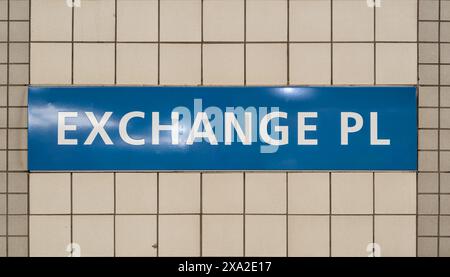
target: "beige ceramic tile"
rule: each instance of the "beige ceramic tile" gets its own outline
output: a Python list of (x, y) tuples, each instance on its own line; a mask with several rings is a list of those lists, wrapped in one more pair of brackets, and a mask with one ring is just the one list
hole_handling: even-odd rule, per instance
[(196, 215), (161, 215), (159, 218), (159, 256), (200, 256), (200, 218)]
[(255, 0), (248, 0), (246, 3), (246, 25), (247, 35), (246, 37), (248, 41), (285, 41), (287, 38), (287, 0), (267, 0), (263, 1)]
[(158, 41), (158, 0), (151, 0), (147, 1), (137, 0), (117, 0), (117, 37), (118, 41)]
[(203, 195), (202, 199), (203, 203), (202, 202), (203, 213), (243, 213), (243, 173), (206, 173), (202, 175), (202, 191)]
[(245, 208), (247, 213), (286, 213), (286, 173), (246, 173), (245, 190), (245, 196), (246, 204)]
[(70, 43), (31, 43), (31, 59), (30, 63), (31, 69), (31, 84), (71, 84), (71, 69), (72, 63), (71, 59), (72, 47)]
[(375, 212), (383, 214), (416, 214), (416, 173), (375, 173)]
[(112, 173), (73, 173), (73, 213), (82, 213), (86, 214), (93, 213), (114, 213), (114, 177)]
[(30, 216), (30, 257), (41, 257), (45, 256), (56, 257), (65, 257), (70, 254), (67, 250), (71, 243), (70, 226), (70, 216)]
[(245, 215), (245, 256), (255, 257), (258, 256), (282, 256), (280, 257), (286, 256), (286, 216), (272, 215)]
[(115, 238), (116, 256), (123, 257), (143, 257), (156, 256), (156, 249), (157, 239), (156, 230), (157, 232), (156, 216), (140, 215), (117, 215), (115, 222), (116, 225), (115, 230)]
[(119, 213), (157, 213), (157, 173), (116, 173), (116, 212)]
[(205, 256), (243, 256), (243, 215), (204, 215), (202, 221), (202, 248), (203, 246), (202, 255)]
[(304, 214), (328, 214), (330, 210), (330, 198), (329, 193), (330, 189), (329, 178), (329, 173), (288, 173), (288, 205), (289, 213)]
[(196, 213), (200, 212), (200, 173), (161, 173), (159, 177), (159, 213)]
[(372, 252), (367, 251), (367, 247), (372, 243), (373, 234), (372, 229), (373, 224), (372, 223), (373, 219), (372, 216), (332, 216), (331, 235), (331, 251), (333, 257), (345, 256), (356, 257), (368, 257)]
[(326, 257), (330, 255), (330, 251), (329, 247), (330, 241), (329, 227), (330, 221), (329, 216), (288, 216), (289, 223), (288, 226), (288, 255), (291, 257), (297, 256), (316, 257)]
[(373, 211), (373, 178), (372, 173), (332, 173), (331, 185), (332, 209), (333, 214), (371, 214)]
[(70, 177), (70, 173), (32, 173), (29, 178), (30, 196), (30, 214), (66, 214), (70, 213), (70, 206), (71, 200), (70, 196), (71, 192)]
[(380, 245), (381, 252), (381, 256), (385, 257), (400, 256), (404, 257), (408, 256), (411, 257), (416, 255), (416, 216), (375, 216), (375, 242)]

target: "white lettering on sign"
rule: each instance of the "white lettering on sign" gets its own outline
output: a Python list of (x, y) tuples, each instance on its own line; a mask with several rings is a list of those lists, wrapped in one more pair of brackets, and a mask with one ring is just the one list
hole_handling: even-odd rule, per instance
[[(183, 144), (192, 145), (197, 142), (205, 141), (211, 145), (218, 145), (220, 141), (227, 145), (231, 145), (237, 141), (243, 145), (250, 145), (259, 139), (265, 144), (275, 146), (281, 146), (289, 143), (289, 126), (280, 124), (281, 120), (288, 121), (288, 114), (280, 111), (272, 112), (261, 115), (258, 129), (258, 116), (252, 112), (236, 109), (242, 113), (227, 112), (213, 119), (207, 112), (197, 112), (191, 125), (191, 121), (181, 120), (179, 112), (171, 112), (170, 116), (171, 120), (170, 124), (161, 124), (160, 119), (160, 112), (151, 112), (151, 128), (145, 132), (141, 130), (136, 134), (129, 133), (130, 129), (128, 128), (131, 123), (138, 124), (146, 123), (146, 112), (138, 111), (131, 111), (121, 116), (119, 120), (110, 120), (114, 112), (108, 111), (100, 115), (96, 115), (90, 111), (83, 112), (90, 124), (79, 118), (79, 112), (68, 111), (58, 112), (57, 145), (78, 145), (78, 139), (74, 137), (76, 132), (81, 132), (75, 123), (83, 122), (83, 128), (90, 125), (91, 129), (83, 145), (92, 145), (98, 136), (105, 145), (114, 145), (113, 141), (107, 131), (113, 132), (113, 127), (118, 125), (118, 137), (126, 144), (137, 146), (145, 145), (149, 135), (152, 145), (160, 145), (161, 132), (170, 132), (170, 144), (175, 145)], [(320, 140), (319, 136), (319, 112), (297, 112), (297, 145), (312, 146), (319, 145)], [(350, 112), (340, 112), (340, 145), (349, 145), (352, 137), (362, 130), (364, 126), (364, 118), (360, 113)], [(391, 144), (390, 138), (379, 138), (378, 112), (370, 112), (370, 135), (367, 139), (368, 144), (375, 146), (387, 146)], [(113, 122), (106, 129), (109, 120)], [(112, 137), (116, 139), (117, 135)]]

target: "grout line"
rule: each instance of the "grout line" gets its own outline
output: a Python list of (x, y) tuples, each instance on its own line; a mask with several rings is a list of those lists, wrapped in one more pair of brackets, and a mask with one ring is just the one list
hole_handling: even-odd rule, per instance
[(246, 200), (245, 202), (246, 196), (246, 173), (244, 170), (243, 175), (243, 211), (242, 209), (243, 217), (243, 257), (247, 256), (246, 255)]
[(328, 173), (329, 177), (329, 257), (332, 257), (332, 173), (330, 172)]
[(156, 222), (156, 257), (159, 257), (159, 247), (160, 249), (159, 240), (159, 212), (160, 206), (159, 195), (160, 195), (159, 191), (160, 181), (159, 183), (160, 177), (160, 173), (158, 172), (156, 173), (157, 179), (157, 201)]
[[(417, 15), (416, 30), (416, 35), (417, 45), (416, 50), (417, 64), (416, 69), (417, 81), (417, 85), (418, 91), (416, 91), (416, 106), (417, 104), (416, 113), (416, 120), (417, 132), (416, 136), (417, 140), (417, 149), (419, 149), (419, 133), (418, 129), (419, 115), (419, 95), (420, 91), (419, 84), (420, 83), (419, 78), (420, 77), (419, 72), (419, 65), (420, 59), (419, 55), (420, 51), (420, 47), (418, 42), (419, 40), (419, 14), (420, 12), (419, 7), (420, 5), (419, 0), (417, 0), (417, 4), (416, 11)], [(416, 257), (419, 257), (419, 243), (418, 232), (419, 228), (418, 207), (418, 203), (419, 181), (419, 170), (418, 170), (416, 172), (416, 225), (415, 223), (416, 231), (416, 248), (415, 246)], [(419, 157), (419, 152), (417, 152), (417, 158), (416, 167), (419, 169), (419, 163), (418, 165)]]
[[(5, 206), (6, 212), (5, 224), (6, 230), (5, 229), (6, 238), (6, 257), (10, 256), (9, 255), (9, 173), (9, 130), (7, 130), (6, 133), (6, 192), (6, 208)], [(10, 73), (9, 75), (10, 67), (9, 63), (10, 61), (10, 20), (9, 22), (10, 16), (10, 0), (7, 0), (7, 20), (8, 18), (7, 27), (7, 51), (6, 82), (7, 86), (6, 99), (7, 104), (6, 111), (6, 128), (9, 129), (9, 93)]]
[(288, 172), (285, 173), (286, 196), (285, 194), (286, 200), (286, 207), (285, 205), (286, 213), (286, 257), (289, 257), (289, 207), (288, 203), (289, 199), (289, 179)]
[[(438, 120), (437, 125), (438, 123), (437, 138), (437, 146), (438, 150), (437, 154), (438, 168), (437, 166), (438, 174), (438, 209), (437, 232), (438, 237), (437, 240), (437, 256), (440, 257), (440, 221), (441, 215), (440, 217), (441, 212), (440, 207), (441, 202), (440, 191), (441, 181), (440, 174), (441, 176), (440, 165), (440, 131), (441, 123), (440, 125), (441, 114), (440, 101), (441, 103), (440, 97), (441, 87), (440, 89), (441, 79), (441, 67), (439, 64), (438, 69)], [(441, 60), (441, 49), (440, 45), (441, 37), (441, 0), (438, 0), (438, 21), (439, 19), (438, 26), (438, 64)]]
[[(27, 172), (27, 214), (27, 256), (29, 257), (31, 256), (30, 247), (31, 246), (30, 241), (30, 216), (29, 216), (31, 212), (30, 207), (30, 174), (31, 173)], [(31, 0), (29, 0), (28, 3), (28, 35), (28, 84), (31, 84), (31, 15), (32, 9)], [(28, 141), (28, 136), (27, 139)]]

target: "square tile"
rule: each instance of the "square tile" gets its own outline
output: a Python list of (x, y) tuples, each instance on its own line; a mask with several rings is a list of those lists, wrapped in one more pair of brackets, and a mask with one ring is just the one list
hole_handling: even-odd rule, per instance
[(28, 20), (29, 18), (29, 0), (13, 0), (15, 1), (10, 1), (9, 8), (9, 19), (12, 20)]
[(418, 103), (419, 107), (437, 107), (439, 103), (438, 104), (439, 92), (438, 87), (419, 87), (419, 91), (418, 96), (419, 96)]
[(441, 85), (450, 85), (450, 65), (441, 65), (441, 69), (440, 72), (441, 76), (440, 77)]
[(438, 240), (437, 238), (423, 237), (419, 237), (418, 240), (418, 246), (417, 244), (418, 250), (418, 257), (437, 257), (437, 250)]
[(7, 20), (8, 18), (8, 0), (0, 0), (0, 20)]
[(9, 26), (9, 38), (10, 42), (27, 42), (29, 39), (29, 22), (25, 21), (10, 21)]
[(159, 178), (159, 213), (200, 213), (200, 173), (160, 173)]
[(7, 208), (6, 210), (7, 204), (5, 203), (7, 203), (6, 199), (7, 195), (5, 194), (0, 194), (0, 214), (6, 214)]
[(82, 8), (74, 8), (74, 41), (114, 41), (115, 37), (115, 18), (116, 14), (115, 7), (115, 1), (105, 0), (99, 0), (95, 1), (86, 1), (82, 4)]
[(442, 195), (440, 195), (440, 214), (445, 215), (450, 215), (450, 195), (446, 194)]
[(441, 42), (450, 42), (450, 22), (441, 22), (440, 27), (440, 38)]
[(162, 85), (197, 85), (201, 84), (201, 44), (161, 44), (160, 49), (160, 81)]
[(114, 179), (112, 173), (73, 173), (73, 188), (72, 186), (73, 194), (73, 213), (114, 213)]
[(443, 171), (450, 171), (450, 152), (448, 151), (441, 151), (440, 158), (440, 170)]
[(416, 214), (416, 173), (375, 173), (375, 213), (380, 214)]
[(294, 213), (297, 214), (328, 214), (330, 210), (330, 198), (329, 191), (330, 193), (329, 173), (288, 173), (288, 209), (290, 214)]
[(418, 141), (418, 148), (421, 150), (437, 150), (438, 146), (438, 130), (425, 130), (423, 129), (418, 131), (419, 132)]
[(9, 88), (9, 93), (8, 91), (9, 99), (9, 105), (14, 106), (27, 106), (28, 104), (28, 86), (15, 86)]
[(441, 108), (440, 111), (440, 128), (450, 128), (450, 108)]
[(196, 215), (159, 215), (159, 256), (200, 256), (200, 218)]
[(450, 44), (440, 44), (440, 55), (441, 63), (450, 63)]
[(373, 234), (372, 229), (372, 216), (332, 216), (331, 221), (331, 256), (336, 257), (368, 257), (371, 253), (367, 251), (368, 246), (372, 243)]
[(443, 193), (450, 193), (450, 173), (441, 173), (440, 176), (440, 192)]
[(128, 214), (137, 213), (157, 213), (157, 173), (116, 173), (116, 212)]
[(71, 194), (70, 173), (32, 173), (30, 176), (30, 214), (66, 214), (70, 213)]
[(247, 85), (286, 85), (287, 81), (287, 48), (286, 44), (262, 44), (248, 44), (246, 47), (246, 67), (247, 71), (246, 73)]
[[(6, 252), (7, 244), (6, 237), (0, 237), (0, 257), (6, 257)], [(0, 2), (1, 4), (1, 0)]]
[(27, 151), (20, 150), (14, 151), (16, 150), (10, 150), (8, 156), (8, 169), (12, 171), (26, 171), (27, 169)]
[(157, 229), (156, 216), (140, 215), (117, 215), (115, 222), (115, 238), (116, 256), (121, 257), (152, 257), (156, 256), (157, 248), (155, 247), (157, 243), (157, 237), (156, 233)]
[(418, 236), (437, 236), (438, 234), (438, 216), (432, 216), (426, 215), (428, 216), (418, 216)]
[(117, 41), (158, 41), (158, 0), (143, 1), (139, 0), (117, 0)]
[(9, 195), (8, 196), (8, 212), (10, 215), (13, 214), (27, 214), (28, 208), (28, 198), (26, 194), (11, 194)]
[[(340, 85), (363, 84), (373, 84), (374, 80), (374, 53), (373, 44), (361, 43), (356, 44), (344, 43), (335, 44), (333, 48), (333, 76), (334, 84)], [(353, 3), (357, 1), (349, 1)]]
[(439, 239), (439, 257), (450, 257), (450, 238), (446, 237), (444, 237)]
[(330, 254), (330, 239), (329, 228), (330, 220), (328, 216), (288, 216), (289, 223), (288, 226), (288, 255), (291, 257), (295, 257), (299, 256), (304, 257), (328, 257)]
[(439, 32), (438, 34), (439, 28), (439, 24), (436, 22), (419, 22), (419, 41), (422, 42), (438, 42), (439, 40)]
[(70, 84), (72, 77), (72, 45), (69, 43), (31, 43), (31, 59), (30, 63), (31, 69), (31, 84)]
[(31, 41), (70, 41), (72, 36), (72, 9), (66, 5), (66, 1), (54, 0), (48, 0), (44, 1), (36, 0), (31, 0)]
[(439, 75), (438, 66), (436, 65), (419, 65), (419, 84), (424, 85), (438, 85), (438, 79)]
[(28, 238), (26, 237), (8, 237), (8, 256), (11, 257), (28, 257)]
[(66, 251), (71, 242), (71, 219), (69, 215), (65, 216), (30, 216), (30, 257), (41, 257), (45, 256), (50, 257), (67, 257), (70, 253)]
[(243, 256), (243, 236), (244, 232), (243, 223), (243, 215), (204, 215), (202, 221), (202, 256)]
[(368, 7), (366, 1), (339, 0), (337, 1), (332, 1), (333, 7), (333, 40), (338, 41), (372, 41), (374, 37), (374, 10)]
[(450, 150), (450, 130), (440, 130), (440, 149), (445, 150)]
[(419, 20), (438, 20), (439, 18), (439, 0), (418, 0), (419, 2)]
[(286, 257), (286, 216), (272, 215), (245, 215), (245, 256), (250, 257), (266, 256), (277, 257)]
[(439, 220), (440, 220), (439, 224), (440, 230), (440, 236), (450, 236), (450, 216), (440, 216)]
[(8, 236), (28, 236), (28, 215), (11, 215), (9, 216), (8, 217)]
[(433, 195), (427, 194), (423, 194), (425, 195), (418, 195), (418, 214), (425, 214), (427, 215), (438, 214), (438, 196), (437, 194)]
[(74, 84), (93, 84), (97, 85), (104, 84), (114, 84), (114, 58), (115, 54), (114, 48), (114, 44), (104, 43), (97, 44), (74, 44), (74, 63), (73, 67), (74, 73)]
[(120, 43), (117, 46), (117, 83), (125, 85), (156, 85), (158, 82), (158, 45), (156, 44)]
[(246, 213), (286, 213), (286, 173), (246, 173), (245, 178), (246, 178), (245, 185), (245, 197), (246, 205), (245, 207)]
[(8, 190), (9, 192), (18, 193), (27, 193), (28, 191), (28, 173), (26, 172), (10, 172), (12, 173), (8, 173)]
[(160, 1), (160, 37), (161, 41), (201, 41), (201, 0), (172, 0), (170, 1)]
[(437, 152), (433, 151), (419, 151), (418, 154), (418, 167), (419, 171), (437, 171), (438, 165), (438, 157)]
[(319, 85), (327, 85), (331, 84), (331, 45), (328, 43), (311, 43), (305, 44), (290, 44), (290, 80), (291, 84), (306, 85), (318, 84)]
[(450, 20), (450, 5), (449, 1), (441, 1), (441, 20)]
[(330, 0), (301, 0), (299, 1), (290, 1), (289, 6), (289, 13), (290, 11), (289, 20), (290, 20), (289, 37), (291, 41), (331, 41), (331, 5)]
[(382, 41), (416, 41), (417, 37), (417, 0), (384, 0), (381, 7), (376, 10), (376, 39)]
[(373, 179), (372, 173), (332, 173), (331, 185), (332, 209), (333, 214), (372, 214), (373, 210)]
[(418, 113), (419, 113), (418, 124), (419, 128), (437, 128), (438, 126), (438, 109), (424, 108), (419, 108)]
[(5, 193), (6, 191), (7, 186), (6, 179), (6, 173), (0, 173), (0, 193)]
[(203, 35), (205, 41), (244, 41), (244, 0), (229, 0), (227, 1), (207, 0), (203, 2)]
[(287, 0), (267, 0), (263, 1), (253, 0), (248, 0), (246, 3), (246, 28), (247, 32), (246, 37), (248, 41), (285, 41), (287, 38)]
[(29, 65), (27, 64), (12, 64), (10, 65), (9, 66), (9, 83), (12, 85), (24, 85), (28, 84), (29, 80)]
[(379, 244), (381, 248), (381, 256), (386, 257), (414, 257), (416, 254), (416, 216), (375, 216), (375, 243)]
[[(10, 55), (9, 59), (10, 63), (28, 63), (28, 59), (29, 45), (28, 43), (10, 43), (9, 46), (9, 55)], [(1, 52), (0, 54), (0, 62), (1, 60)], [(0, 45), (0, 50), (1, 48), (1, 43)]]
[(207, 44), (203, 46), (203, 79), (205, 85), (244, 85), (244, 44)]
[(202, 202), (203, 213), (243, 213), (243, 174), (241, 173), (206, 173), (202, 175), (202, 191), (203, 195), (202, 199), (203, 203)]
[(0, 106), (7, 106), (7, 87), (5, 86), (1, 87), (0, 88)]
[(112, 257), (114, 254), (114, 219), (112, 215), (81, 215), (79, 216), (73, 216), (73, 243), (79, 244), (81, 257)]
[(384, 43), (378, 43), (376, 50), (377, 54), (376, 79), (377, 84), (409, 84), (413, 85), (417, 84), (417, 44), (413, 43), (394, 43), (390, 44)]
[(418, 193), (437, 193), (439, 185), (438, 176), (439, 178), (438, 173), (431, 173), (419, 172), (418, 175)]
[(420, 43), (419, 46), (419, 62), (422, 63), (438, 63), (439, 55), (439, 44), (437, 43)]
[(11, 129), (9, 130), (8, 131), (8, 139), (9, 149), (27, 149), (27, 130), (25, 129)]

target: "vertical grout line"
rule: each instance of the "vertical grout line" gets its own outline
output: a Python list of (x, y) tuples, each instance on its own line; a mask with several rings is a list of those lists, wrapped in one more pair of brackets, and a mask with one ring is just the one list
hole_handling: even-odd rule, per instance
[(330, 18), (331, 16), (330, 23), (330, 53), (331, 61), (330, 63), (331, 67), (330, 68), (331, 74), (330, 78), (331, 84), (332, 86), (334, 83), (334, 79), (333, 74), (334, 76), (334, 72), (333, 68), (334, 66), (333, 59), (334, 61), (334, 56), (333, 54), (334, 50), (333, 35), (334, 37), (333, 28), (333, 22), (334, 18), (333, 13), (333, 0), (330, 0)]
[(332, 174), (331, 172), (327, 173), (329, 174), (329, 257), (332, 257)]
[(377, 48), (376, 27), (376, 10), (377, 8), (375, 4), (374, 3), (373, 10), (373, 36), (374, 58), (374, 70), (373, 75), (374, 81), (374, 86), (376, 86), (377, 82), (377, 73), (376, 75), (377, 67)]
[(289, 207), (288, 203), (289, 199), (289, 179), (288, 172), (285, 173), (286, 196), (285, 194), (286, 200), (286, 207), (285, 205), (286, 213), (286, 257), (289, 257)]
[[(420, 64), (419, 55), (419, 11), (420, 13), (419, 6), (419, 0), (417, 0), (416, 15), (417, 19), (416, 24), (416, 53), (417, 65), (416, 72), (417, 86), (416, 86), (419, 91), (416, 90), (416, 125), (417, 129), (416, 134), (416, 147), (418, 150), (418, 144), (419, 140), (418, 133), (418, 126), (419, 112), (418, 108), (419, 104), (418, 99), (420, 91), (419, 86), (419, 62)], [(417, 170), (416, 171), (416, 250), (416, 257), (420, 256), (419, 255), (419, 240), (418, 235), (419, 237), (418, 230), (419, 226), (418, 225), (418, 201), (419, 185), (419, 181), (418, 177), (419, 173), (419, 169), (418, 162), (419, 158), (418, 156), (419, 152), (417, 150), (416, 157), (417, 158), (416, 165)]]
[(6, 219), (5, 217), (6, 228), (5, 232), (6, 238), (6, 257), (10, 256), (9, 255), (9, 173), (9, 115), (9, 90), (10, 82), (9, 84), (10, 58), (10, 0), (7, 0), (7, 54), (6, 77), (7, 89), (6, 102), (7, 100), (6, 107), (6, 200), (5, 198), (6, 204)]
[(247, 256), (246, 255), (246, 216), (246, 177), (246, 173), (244, 170), (243, 175), (243, 214), (243, 257)]
[(200, 203), (199, 226), (200, 224), (199, 233), (199, 247), (200, 245), (199, 252), (199, 256), (202, 257), (203, 255), (203, 172), (200, 172)]
[(71, 253), (71, 257), (73, 253), (73, 246), (74, 242), (73, 235), (73, 174), (71, 171), (70, 176), (70, 239)]
[[(118, 32), (117, 33), (118, 15), (118, 2), (119, 1), (115, 0), (114, 5), (114, 12), (115, 10), (114, 18), (115, 22), (114, 23), (114, 73), (114, 85), (117, 86), (117, 40), (118, 40), (117, 36)], [(113, 172), (113, 176), (114, 196), (114, 204), (113, 225), (113, 257), (116, 257), (117, 252), (116, 247), (116, 226), (117, 202), (116, 193), (117, 195), (116, 186), (116, 172)]]
[(159, 181), (160, 173), (158, 172), (156, 173), (157, 181), (157, 201), (156, 206), (157, 204), (156, 219), (156, 257), (159, 257), (159, 246), (160, 248), (159, 241), (159, 203), (159, 187), (160, 183)]
[(375, 243), (375, 213), (376, 209), (375, 204), (375, 181), (376, 175), (375, 177), (375, 172), (372, 172), (372, 203), (373, 201), (372, 206), (372, 254), (374, 258), (375, 256), (375, 248), (374, 250), (375, 245), (376, 241)]
[(157, 84), (159, 87), (160, 83), (160, 46), (160, 12), (161, 0), (158, 0), (158, 22), (157, 26), (158, 30), (157, 53), (158, 51), (157, 64), (158, 69), (157, 72)]
[(113, 224), (113, 257), (116, 257), (116, 221), (117, 207), (116, 202), (117, 204), (116, 196), (117, 192), (116, 191), (117, 186), (116, 185), (116, 172), (113, 172), (113, 177), (114, 195), (114, 205)]
[(441, 44), (441, 0), (439, 0), (438, 3), (438, 120), (437, 141), (437, 153), (438, 169), (437, 167), (438, 173), (438, 207), (437, 230), (437, 256), (440, 257), (440, 230), (441, 208), (440, 210), (441, 202), (440, 191), (441, 181), (440, 177), (441, 173), (440, 168), (441, 170), (440, 163), (440, 132), (441, 124), (440, 126), (441, 112), (440, 96), (441, 88), (441, 52), (440, 48)]
[(247, 0), (244, 0), (244, 86), (248, 85), (247, 84), (247, 20), (246, 16), (247, 10)]
[[(27, 214), (28, 212), (27, 221), (27, 256), (30, 257), (30, 174), (27, 166)], [(28, 30), (29, 28), (28, 37), (28, 84), (30, 87), (31, 83), (31, 0), (28, 0)]]
[(287, 18), (286, 22), (287, 26), (287, 44), (286, 42), (287, 47), (286, 52), (287, 50), (287, 69), (286, 74), (287, 72), (287, 79), (286, 77), (287, 82), (287, 86), (290, 86), (290, 0), (287, 0)]
[(200, 54), (200, 71), (201, 69), (200, 76), (200, 85), (203, 86), (204, 84), (204, 67), (203, 69), (204, 63), (204, 51), (203, 46), (204, 48), (204, 0), (201, 0), (200, 14), (201, 24), (201, 38), (200, 47), (201, 45)]
[(72, 10), (71, 31), (71, 83), (73, 86), (74, 82), (74, 34), (75, 16), (75, 10), (74, 5), (72, 5), (71, 10)]

